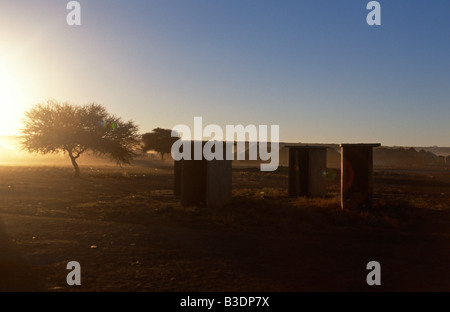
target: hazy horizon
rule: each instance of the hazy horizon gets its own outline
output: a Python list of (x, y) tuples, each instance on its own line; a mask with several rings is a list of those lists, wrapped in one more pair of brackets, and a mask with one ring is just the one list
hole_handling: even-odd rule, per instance
[[(68, 154), (62, 152), (44, 155), (29, 152), (20, 148), (20, 138), (16, 136), (0, 136), (0, 165), (3, 166), (63, 166), (71, 167)], [(100, 158), (93, 156), (95, 155), (85, 154), (79, 160), (81, 166), (116, 166), (115, 162), (110, 160), (106, 157)], [(450, 155), (450, 147), (443, 147), (429, 146), (427, 147), (413, 147), (417, 151), (424, 149), (427, 151), (431, 151), (437, 155), (446, 156)], [(280, 154), (283, 154), (283, 145), (288, 144), (297, 144), (303, 142), (280, 142)], [(392, 148), (410, 148), (410, 146), (384, 146), (381, 147)], [(338, 145), (338, 143), (317, 143), (309, 142), (309, 144)], [(339, 148), (335, 150), (339, 153)], [(159, 160), (159, 155), (155, 158)], [(435, 149), (439, 150), (436, 153)]]
[[(418, 148), (437, 148), (450, 149), (450, 143), (449, 146), (427, 145), (414, 146), (412, 145), (398, 145), (396, 144), (392, 145), (388, 145), (382, 144), (381, 147), (404, 148), (411, 148), (409, 147)], [(319, 144), (326, 145), (338, 145), (348, 143), (346, 142), (313, 142), (291, 141), (281, 141), (278, 143), (283, 144), (302, 144), (321, 145)], [(0, 135), (0, 147), (5, 147), (4, 144), (5, 144), (5, 140), (15, 139), (19, 140), (21, 136), (22, 135)], [(358, 143), (362, 143), (364, 142), (360, 142)]]

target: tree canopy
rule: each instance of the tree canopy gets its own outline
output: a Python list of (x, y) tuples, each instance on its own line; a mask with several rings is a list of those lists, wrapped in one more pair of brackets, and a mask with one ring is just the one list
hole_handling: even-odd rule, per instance
[(180, 138), (178, 137), (171, 137), (172, 130), (168, 129), (157, 128), (153, 129), (151, 133), (145, 133), (142, 137), (142, 148), (144, 153), (148, 151), (153, 150), (157, 152), (161, 155), (161, 159), (164, 159), (164, 154), (171, 152), (171, 148), (174, 142)]
[(129, 163), (135, 155), (134, 150), (139, 145), (138, 127), (131, 121), (125, 122), (107, 112), (106, 108), (98, 104), (91, 104), (80, 106), (50, 100), (43, 104), (38, 104), (25, 113), (24, 124), (22, 131), (22, 146), (26, 151), (44, 154), (64, 152), (68, 153), (75, 171), (75, 175), (79, 177), (79, 167), (76, 160), (87, 150), (97, 156), (108, 156), (119, 164), (124, 163)]

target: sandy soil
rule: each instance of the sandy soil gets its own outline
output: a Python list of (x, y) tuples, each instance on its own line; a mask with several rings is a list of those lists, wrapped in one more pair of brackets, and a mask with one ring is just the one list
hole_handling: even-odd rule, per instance
[[(343, 211), (339, 208), (339, 172), (329, 175), (327, 199), (291, 198), (287, 196), (287, 170), (281, 169), (273, 173), (263, 173), (253, 169), (236, 168), (233, 173), (233, 204), (229, 207), (213, 210), (197, 207), (182, 208), (172, 194), (173, 178), (170, 164), (152, 166), (142, 163), (132, 167), (121, 168), (101, 166), (82, 168), (82, 178), (73, 178), (71, 167), (0, 167), (0, 275), (0, 291), (11, 291), (233, 291), (450, 291), (450, 206), (450, 171), (377, 171), (375, 177), (375, 207), (371, 213)], [(366, 282), (366, 264), (372, 260), (380, 261), (382, 268), (382, 287), (369, 287)], [(78, 261), (81, 265), (82, 285), (69, 287), (66, 282), (68, 261)]]

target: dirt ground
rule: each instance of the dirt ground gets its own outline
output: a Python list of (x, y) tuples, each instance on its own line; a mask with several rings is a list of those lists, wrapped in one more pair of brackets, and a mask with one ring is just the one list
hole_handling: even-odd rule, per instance
[[(275, 172), (260, 172), (256, 169), (235, 168), (233, 172), (233, 204), (223, 209), (208, 209), (201, 207), (181, 207), (173, 194), (173, 172), (170, 164), (159, 164), (152, 166), (143, 164), (122, 168), (102, 166), (81, 168), (82, 178), (73, 178), (71, 167), (0, 167), (0, 291), (122, 291), (126, 292), (219, 291), (297, 292), (302, 291), (450, 291), (450, 171), (400, 170), (376, 170), (374, 209), (369, 213), (340, 210), (339, 173), (333, 170), (327, 174), (329, 197), (317, 199), (287, 197), (287, 169), (281, 168)], [(382, 286), (371, 287), (366, 284), (367, 263), (373, 259), (381, 264)], [(77, 260), (81, 265), (81, 286), (68, 286), (66, 264)]]

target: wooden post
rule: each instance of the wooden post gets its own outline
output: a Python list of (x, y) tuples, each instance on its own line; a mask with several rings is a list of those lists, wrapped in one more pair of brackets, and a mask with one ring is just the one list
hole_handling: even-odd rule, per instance
[(226, 145), (224, 142), (224, 156), (223, 160), (214, 159), (209, 161), (202, 156), (202, 160), (193, 160), (194, 142), (192, 142), (192, 160), (183, 159), (174, 163), (174, 176), (175, 180), (174, 187), (174, 196), (180, 196), (182, 206), (206, 205), (208, 207), (221, 207), (227, 205), (231, 202), (232, 180), (232, 160), (225, 160), (226, 150)]
[(181, 180), (182, 168), (182, 164), (183, 160), (178, 160), (180, 161), (174, 161), (174, 195), (177, 197), (181, 195)]
[(374, 144), (341, 144), (341, 207), (344, 209), (367, 210), (372, 208), (373, 204), (373, 148), (380, 146), (379, 142)]
[(317, 197), (326, 195), (326, 186), (324, 174), (326, 167), (326, 147), (320, 146), (288, 145), (287, 148), (289, 148), (289, 163), (288, 192), (289, 196), (298, 196)]

